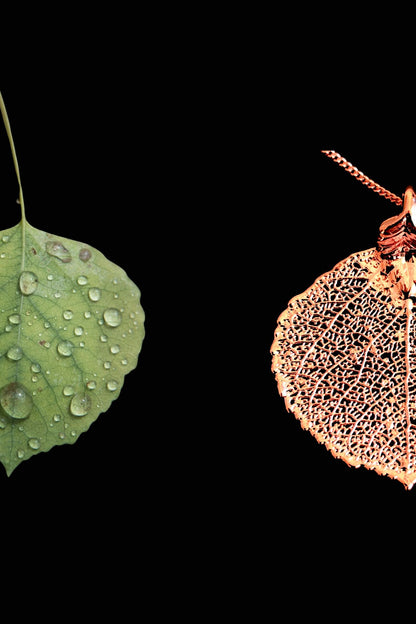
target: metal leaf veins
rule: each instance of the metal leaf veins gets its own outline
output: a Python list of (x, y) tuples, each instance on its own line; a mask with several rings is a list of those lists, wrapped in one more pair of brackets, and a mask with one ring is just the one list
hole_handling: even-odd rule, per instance
[(355, 467), (362, 466), (398, 480), (409, 490), (416, 483), (416, 261), (416, 196), (410, 186), (405, 193), (403, 212), (381, 224), (377, 247), (353, 254), (336, 265), (333, 270), (319, 277), (310, 288), (290, 301), (286, 310), (279, 316), (272, 349), (272, 367), (287, 408), (298, 418), (303, 428), (308, 431), (336, 457)]

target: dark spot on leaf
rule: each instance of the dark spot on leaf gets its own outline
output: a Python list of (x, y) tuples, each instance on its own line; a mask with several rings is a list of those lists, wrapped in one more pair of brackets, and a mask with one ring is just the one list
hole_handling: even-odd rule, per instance
[(91, 258), (91, 254), (90, 250), (86, 248), (82, 248), (79, 253), (79, 257), (81, 261), (86, 262)]

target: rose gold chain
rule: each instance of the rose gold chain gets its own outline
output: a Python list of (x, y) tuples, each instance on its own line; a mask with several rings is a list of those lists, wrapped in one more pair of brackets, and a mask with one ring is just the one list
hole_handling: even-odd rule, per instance
[(332, 150), (322, 150), (322, 152), (342, 167), (359, 181), (375, 192), (379, 194), (397, 205), (402, 205), (402, 198), (390, 192), (366, 176), (338, 153)]

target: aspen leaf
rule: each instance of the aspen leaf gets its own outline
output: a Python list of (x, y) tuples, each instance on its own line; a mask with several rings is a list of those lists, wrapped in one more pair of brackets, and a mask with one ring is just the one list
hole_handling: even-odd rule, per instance
[(144, 335), (144, 313), (140, 303), (140, 291), (122, 269), (110, 261), (99, 251), (88, 244), (49, 234), (33, 227), (26, 220), (18, 165), (4, 102), (0, 93), (0, 107), (10, 142), (20, 189), (21, 221), (15, 227), (0, 231), (0, 458), (9, 476), (19, 463), (42, 451), (46, 451), (55, 445), (73, 443), (119, 395), (126, 374), (136, 367)]
[(416, 194), (411, 187), (407, 188), (403, 200), (368, 178), (334, 151), (324, 152), (365, 184), (397, 205), (402, 206), (402, 211), (381, 224), (376, 247), (355, 253), (338, 263), (332, 270), (317, 278), (307, 290), (293, 298), (278, 319), (272, 349), (272, 368), (287, 408), (298, 418), (303, 428), (307, 430), (337, 458), (343, 459), (350, 466), (362, 466), (398, 480), (410, 490), (416, 483)]

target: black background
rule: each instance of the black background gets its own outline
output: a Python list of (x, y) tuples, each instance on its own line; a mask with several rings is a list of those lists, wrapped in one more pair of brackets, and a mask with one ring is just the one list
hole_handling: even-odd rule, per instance
[[(191, 602), (200, 613), (214, 612), (219, 598), (231, 609), (250, 604), (257, 614), (268, 600), (277, 612), (286, 591), (308, 596), (320, 565), (335, 578), (310, 599), (323, 605), (330, 592), (342, 593), (335, 579), (345, 569), (352, 575), (383, 572), (382, 561), (400, 559), (398, 543), (411, 532), (416, 518), (416, 491), (405, 492), (403, 485), (364, 469), (352, 469), (330, 455), (286, 411), (270, 369), (269, 351), (277, 318), (290, 299), (349, 254), (375, 245), (379, 224), (398, 209), (365, 188), (320, 153), (320, 149), (335, 149), (383, 186), (400, 195), (409, 183), (416, 186), (412, 102), (394, 68), (379, 56), (389, 52), (381, 39), (372, 58), (359, 59), (355, 45), (312, 29), (305, 40), (294, 19), (289, 30), (263, 16), (194, 17), (193, 28), (164, 12), (153, 19), (132, 17), (121, 13), (103, 29), (90, 23), (60, 40), (61, 31), (52, 36), (43, 56), (26, 54), (22, 63), (14, 63), (11, 80), (3, 73), (1, 87), (10, 118), (21, 170), (28, 221), (37, 228), (90, 243), (123, 268), (141, 289), (147, 332), (137, 369), (128, 375), (120, 397), (74, 445), (55, 448), (20, 465), (9, 479), (0, 472), (0, 487), (5, 527), (18, 551), (10, 566), (40, 555), (52, 576), (70, 577), (69, 570), (82, 571), (84, 596), (130, 613), (132, 608), (188, 612)], [(0, 131), (2, 229), (18, 222), (17, 186), (5, 133)], [(96, 595), (91, 589), (91, 578), (99, 582)]]

